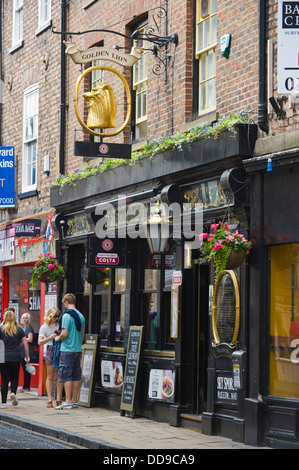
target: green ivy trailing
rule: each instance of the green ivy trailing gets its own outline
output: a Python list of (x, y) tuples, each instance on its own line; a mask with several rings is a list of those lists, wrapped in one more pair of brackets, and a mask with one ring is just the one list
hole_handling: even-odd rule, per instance
[(130, 159), (113, 158), (107, 159), (97, 165), (88, 164), (86, 168), (74, 170), (68, 175), (60, 175), (52, 185), (58, 186), (62, 189), (65, 185), (70, 185), (74, 186), (78, 181), (103, 172), (123, 165), (132, 166), (140, 162), (145, 158), (153, 158), (156, 154), (176, 149), (182, 151), (184, 146), (199, 140), (208, 139), (212, 138), (217, 139), (224, 133), (228, 131), (235, 134), (235, 124), (249, 124), (248, 116), (242, 112), (237, 114), (232, 114), (215, 123), (210, 122), (206, 122), (182, 132), (169, 136), (160, 137), (160, 139), (156, 140), (147, 141), (146, 145), (137, 151), (133, 152)]

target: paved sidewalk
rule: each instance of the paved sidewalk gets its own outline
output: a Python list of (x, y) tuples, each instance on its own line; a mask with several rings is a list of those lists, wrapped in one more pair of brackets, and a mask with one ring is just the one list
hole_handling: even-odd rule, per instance
[(47, 409), (47, 397), (39, 397), (30, 391), (29, 393), (18, 393), (17, 397), (19, 402), (18, 406), (13, 406), (8, 398), (7, 409), (0, 409), (0, 420), (21, 426), (40, 433), (89, 448), (100, 449), (165, 449), (169, 450), (224, 449), (256, 449), (255, 447), (247, 446), (222, 437), (204, 435), (199, 432), (188, 429), (172, 427), (166, 423), (159, 423), (140, 417), (133, 419), (128, 416), (120, 416), (120, 413), (100, 408), (92, 408), (80, 407), (68, 410)]

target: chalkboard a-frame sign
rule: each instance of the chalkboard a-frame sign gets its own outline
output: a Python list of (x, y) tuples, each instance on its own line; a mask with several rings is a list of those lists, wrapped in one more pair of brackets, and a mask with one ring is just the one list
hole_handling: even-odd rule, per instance
[(140, 359), (140, 354), (142, 345), (143, 333), (143, 326), (131, 326), (129, 332), (129, 336), (127, 350), (127, 354), (123, 384), (120, 409), (121, 409), (120, 415), (124, 416), (126, 411), (131, 412), (131, 417), (134, 418), (135, 417), (136, 393), (137, 384), (139, 367)]

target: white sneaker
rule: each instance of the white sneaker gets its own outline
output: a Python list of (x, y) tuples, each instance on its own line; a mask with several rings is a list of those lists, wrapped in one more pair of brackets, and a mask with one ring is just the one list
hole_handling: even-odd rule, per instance
[(77, 402), (71, 402), (72, 408), (77, 408), (78, 407)]
[(2, 409), (6, 409), (7, 408), (7, 404), (6, 403), (2, 403), (1, 406)]
[(15, 394), (13, 393), (11, 393), (11, 397), (10, 395), (12, 401), (12, 405), (14, 406), (17, 406), (18, 405), (18, 401)]
[(69, 403), (62, 403), (62, 404), (56, 407), (55, 409), (59, 410), (68, 409), (72, 409), (72, 405), (71, 403), (67, 404)]

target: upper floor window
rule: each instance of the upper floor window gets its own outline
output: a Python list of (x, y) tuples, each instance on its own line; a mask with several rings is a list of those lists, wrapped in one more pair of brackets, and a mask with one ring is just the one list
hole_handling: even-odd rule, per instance
[[(145, 50), (140, 59), (134, 64), (133, 69), (133, 89), (135, 92), (135, 140), (140, 140), (146, 138), (147, 132), (147, 101), (148, 83), (147, 78), (148, 54)], [(135, 45), (142, 47), (147, 47), (142, 39), (135, 40)], [(148, 28), (147, 24), (138, 29), (138, 30), (141, 35), (145, 34)]]
[(23, 0), (13, 0), (13, 26), (12, 41), (12, 45), (15, 46), (22, 42), (23, 38)]
[(33, 85), (24, 91), (24, 103), (23, 138), (23, 157), (22, 180), (22, 191), (25, 192), (35, 190), (37, 185), (37, 151), (38, 129), (38, 98), (39, 94), (38, 85)]
[(39, 13), (38, 24), (39, 28), (40, 28), (47, 25), (50, 22), (51, 18), (51, 0), (39, 0)]
[(196, 25), (196, 57), (199, 62), (199, 106), (198, 104), (199, 113), (215, 109), (216, 103), (216, 54), (217, 32), (217, 0), (197, 0)]

